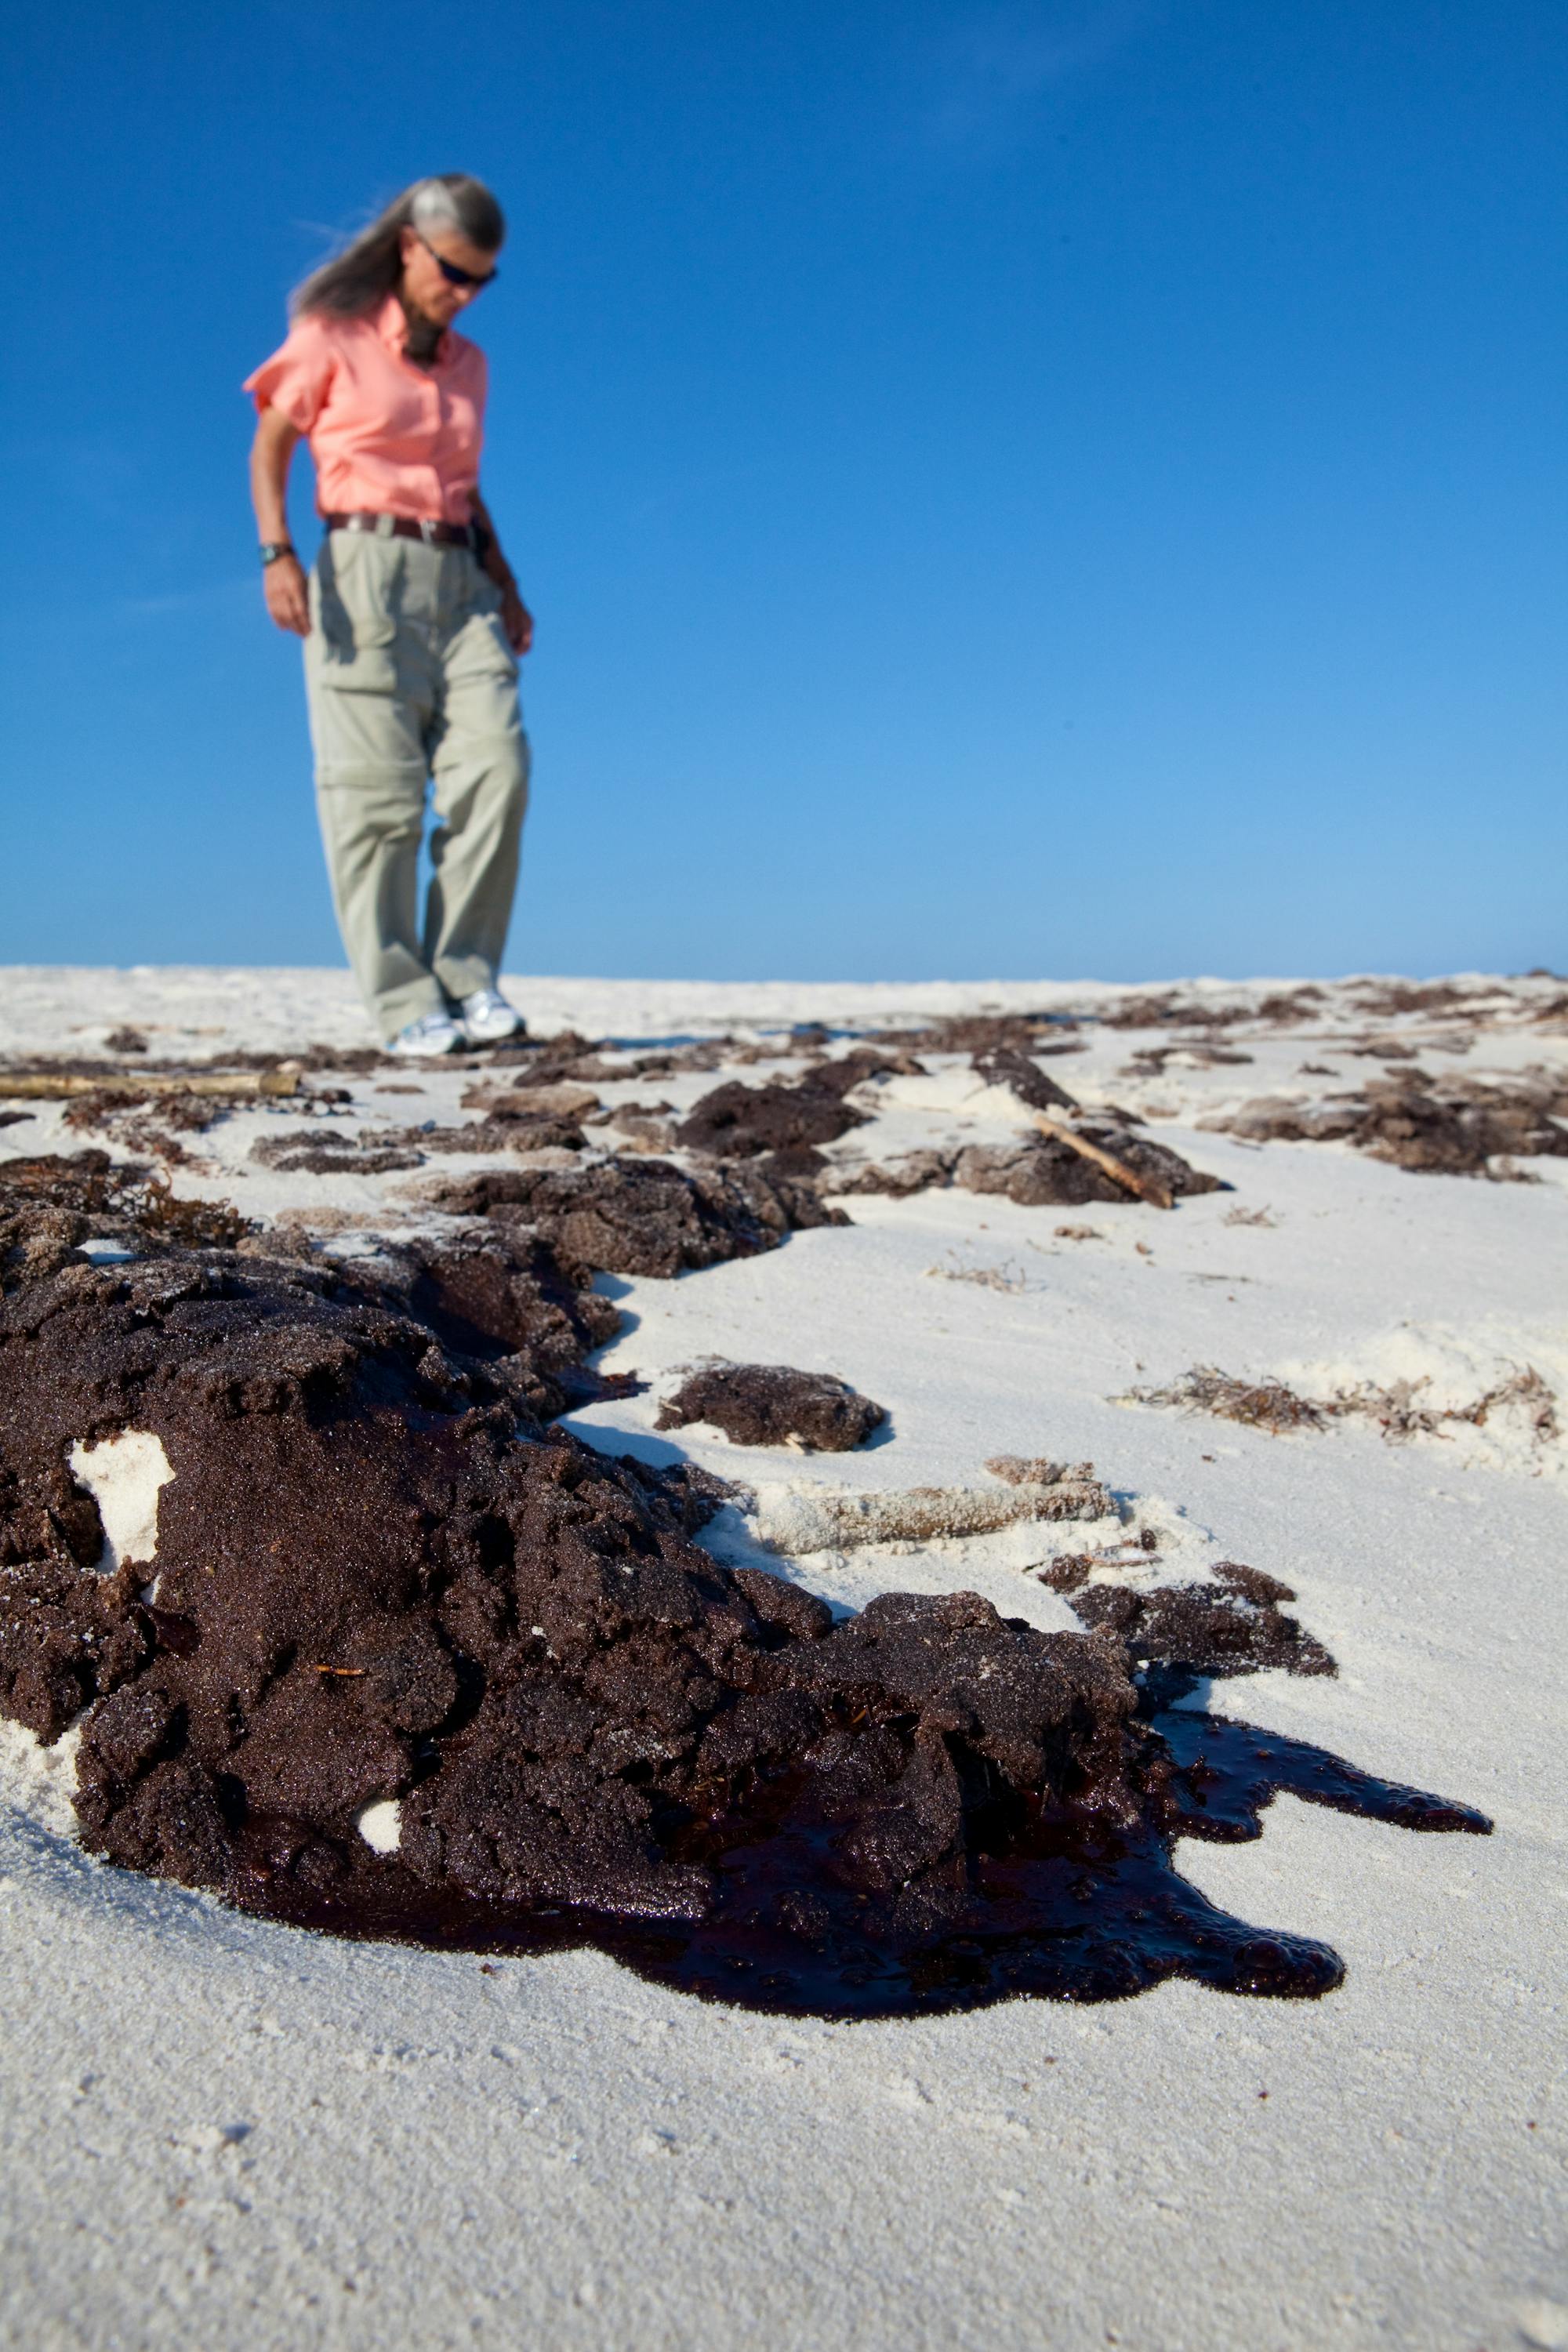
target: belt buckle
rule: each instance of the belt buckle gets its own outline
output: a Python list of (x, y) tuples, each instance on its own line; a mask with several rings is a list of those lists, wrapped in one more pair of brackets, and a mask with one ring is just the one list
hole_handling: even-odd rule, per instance
[(434, 546), (437, 543), (437, 523), (426, 518), (419, 518), (418, 521), (420, 533), (426, 546)]

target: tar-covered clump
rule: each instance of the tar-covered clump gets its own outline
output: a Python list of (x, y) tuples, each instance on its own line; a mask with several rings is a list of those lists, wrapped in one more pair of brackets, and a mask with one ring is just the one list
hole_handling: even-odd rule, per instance
[[(1109, 1999), (1179, 1972), (1240, 1992), (1312, 1995), (1337, 1981), (1340, 1964), (1323, 1946), (1257, 1931), (1213, 1908), (1172, 1866), (1177, 1835), (1249, 1836), (1277, 1787), (1424, 1828), (1484, 1828), (1468, 1811), (1367, 1780), (1316, 1750), (1192, 1716), (1152, 1719), (1128, 1647), (1112, 1633), (1038, 1632), (973, 1595), (887, 1595), (847, 1622), (781, 1577), (721, 1567), (690, 1539), (714, 1498), (700, 1474), (605, 1459), (537, 1417), (526, 1364), (534, 1293), (506, 1292), (523, 1348), (496, 1356), (491, 1269), (375, 1272), (172, 1246), (111, 1267), (89, 1265), (60, 1234), (22, 1235), (0, 1321), (0, 1706), (48, 1739), (82, 1715), (78, 1813), (93, 1851), (280, 1918), (335, 1931), (514, 1951), (594, 1941), (666, 1983), (765, 2008), (843, 2016), (931, 2011), (1022, 1992)], [(155, 1556), (102, 1574), (96, 1507), (69, 1473), (75, 1448), (130, 1430), (157, 1440), (171, 1474), (157, 1493)]]
[(490, 1171), (439, 1181), (430, 1192), (431, 1204), (452, 1213), (527, 1224), (566, 1256), (595, 1270), (664, 1278), (775, 1248), (795, 1229), (847, 1223), (843, 1213), (821, 1203), (812, 1184), (749, 1166), (730, 1173), (709, 1169), (690, 1172), (658, 1159), (608, 1157), (582, 1169)]
[(813, 1451), (845, 1452), (861, 1445), (886, 1419), (886, 1410), (833, 1375), (805, 1372), (786, 1367), (712, 1363), (693, 1371), (662, 1404), (657, 1426), (668, 1429), (702, 1421), (720, 1428), (735, 1444), (759, 1446), (795, 1444)]
[[(864, 1116), (844, 1101), (840, 1088), (824, 1081), (836, 1073), (830, 1066), (795, 1086), (778, 1083), (754, 1087), (730, 1080), (703, 1097), (676, 1130), (677, 1140), (685, 1148), (723, 1158), (747, 1158), (775, 1151), (813, 1148), (836, 1139), (864, 1121)], [(842, 1074), (856, 1082), (867, 1075), (864, 1064), (848, 1065)]]
[(439, 1244), (424, 1237), (397, 1246), (387, 1244), (371, 1274), (383, 1297), (430, 1328), (446, 1347), (491, 1366), (542, 1421), (594, 1400), (629, 1393), (642, 1385), (626, 1375), (603, 1375), (588, 1368), (587, 1357), (616, 1337), (621, 1320), (619, 1308), (595, 1290), (590, 1269), (563, 1257), (538, 1235), (517, 1224), (489, 1223)]
[(405, 1142), (391, 1143), (361, 1137), (337, 1129), (298, 1129), (258, 1139), (248, 1153), (253, 1163), (279, 1173), (342, 1174), (362, 1177), (416, 1168), (423, 1162), (423, 1150)]
[(1275, 1667), (1303, 1675), (1332, 1675), (1336, 1670), (1331, 1656), (1279, 1605), (1296, 1599), (1289, 1586), (1242, 1563), (1223, 1562), (1215, 1569), (1211, 1584), (1194, 1582), (1140, 1591), (1114, 1583), (1052, 1578), (1057, 1589), (1070, 1591), (1073, 1611), (1088, 1627), (1117, 1634), (1136, 1668), (1176, 1664), (1217, 1678)]
[(0, 1290), (8, 1291), (59, 1269), (91, 1244), (149, 1254), (190, 1244), (234, 1244), (249, 1232), (248, 1221), (226, 1202), (208, 1202), (174, 1195), (166, 1180), (139, 1162), (112, 1162), (108, 1152), (94, 1148), (69, 1155), (12, 1159), (0, 1165)]
[(1517, 1158), (1568, 1155), (1568, 1091), (1560, 1078), (1540, 1070), (1511, 1078), (1469, 1079), (1411, 1070), (1368, 1082), (1362, 1092), (1333, 1095), (1320, 1102), (1262, 1097), (1203, 1123), (1254, 1141), (1341, 1141), (1409, 1172), (1468, 1176), (1507, 1175)]
[[(956, 1186), (979, 1192), (1002, 1194), (1021, 1206), (1075, 1205), (1127, 1201), (1129, 1188), (1060, 1137), (1039, 1134), (1002, 1144), (925, 1149), (836, 1179), (836, 1190), (846, 1193), (883, 1192), (902, 1196), (934, 1187)], [(1168, 1146), (1105, 1119), (1083, 1119), (1075, 1130), (1146, 1181), (1163, 1187), (1173, 1199), (1221, 1189), (1221, 1180), (1196, 1169)]]

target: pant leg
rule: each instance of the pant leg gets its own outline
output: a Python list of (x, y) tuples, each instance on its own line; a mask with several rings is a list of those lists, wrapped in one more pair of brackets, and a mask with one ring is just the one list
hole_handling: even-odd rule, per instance
[(312, 629), (305, 647), (307, 689), (315, 756), (318, 811), (339, 927), (362, 998), (388, 1040), (409, 1021), (444, 1007), (441, 988), (426, 963), (418, 939), (417, 866), (427, 773), (426, 738), (434, 711), (433, 630), (418, 577), (410, 582), (402, 542), (362, 534), (331, 533), (312, 577)]
[(437, 825), (429, 844), (433, 872), (427, 900), (424, 943), (426, 962), (452, 1001), (495, 984), (510, 921), (519, 869), (521, 833), (528, 798), (530, 751), (519, 713), (518, 663), (506, 640), (499, 615), (500, 597), (465, 551), (451, 561), (468, 569), (440, 658), (437, 716), (431, 740)]

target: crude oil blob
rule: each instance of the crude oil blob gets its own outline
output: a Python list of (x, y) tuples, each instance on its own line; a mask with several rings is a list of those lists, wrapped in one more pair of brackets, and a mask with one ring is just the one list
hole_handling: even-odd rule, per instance
[(1488, 1832), (1491, 1824), (1478, 1811), (1364, 1773), (1322, 1749), (1235, 1721), (1170, 1706), (1181, 1685), (1145, 1696), (1144, 1749), (1152, 1786), (1133, 1821), (1107, 1821), (1089, 1795), (1077, 1806), (987, 1806), (983, 1793), (966, 1823), (967, 1901), (961, 1914), (926, 1927), (891, 1922), (844, 1868), (844, 1830), (807, 1769), (787, 1770), (733, 1813), (707, 1827), (694, 1823), (677, 1847), (716, 1868), (719, 1895), (710, 1916), (697, 1921), (642, 1919), (557, 1904), (512, 1904), (437, 1895), (394, 1861), (363, 1872), (352, 1904), (318, 1895), (270, 1875), (249, 1906), (328, 1932), (517, 1956), (592, 1944), (648, 1978), (684, 1991), (767, 2011), (846, 2021), (959, 2011), (1024, 1995), (1084, 2002), (1126, 1998), (1175, 1975), (1231, 1993), (1313, 1999), (1341, 1983), (1344, 1966), (1327, 1944), (1244, 1922), (1210, 1903), (1174, 1866), (1172, 1847), (1182, 1834), (1226, 1843), (1260, 1836), (1262, 1811), (1279, 1792), (1414, 1830)]
[[(78, 1808), (87, 1844), (118, 1863), (215, 1890), (246, 1909), (330, 1931), (506, 1952), (595, 1943), (661, 1982), (761, 2008), (842, 2017), (925, 2013), (1026, 1993), (1086, 2000), (1122, 1996), (1176, 1972), (1235, 1991), (1312, 1996), (1339, 1979), (1325, 1947), (1246, 1925), (1209, 1906), (1173, 1866), (1178, 1836), (1248, 1837), (1276, 1788), (1418, 1828), (1485, 1830), (1480, 1815), (1372, 1780), (1315, 1749), (1176, 1708), (1173, 1667), (1234, 1669), (1242, 1616), (1278, 1605), (1256, 1571), (1219, 1614), (1193, 1607), (1079, 1633), (1041, 1633), (972, 1594), (886, 1595), (847, 1622), (781, 1577), (721, 1566), (689, 1540), (714, 1499), (700, 1473), (605, 1459), (540, 1417), (562, 1362), (591, 1338), (579, 1282), (542, 1255), (347, 1269), (164, 1239), (161, 1219), (112, 1210), (145, 1254), (114, 1267), (86, 1264), (77, 1245), (100, 1208), (70, 1193), (81, 1171), (37, 1162), (5, 1214), (0, 1328), (0, 1707), (50, 1739), (82, 1715)], [(155, 1559), (100, 1574), (101, 1528), (68, 1469), (73, 1449), (130, 1429), (157, 1437), (172, 1475), (158, 1493)]]
[(886, 1419), (886, 1409), (835, 1376), (781, 1366), (711, 1362), (694, 1370), (663, 1403), (656, 1425), (662, 1430), (703, 1421), (717, 1426), (737, 1445), (784, 1445), (793, 1440), (813, 1450), (842, 1452), (859, 1447)]

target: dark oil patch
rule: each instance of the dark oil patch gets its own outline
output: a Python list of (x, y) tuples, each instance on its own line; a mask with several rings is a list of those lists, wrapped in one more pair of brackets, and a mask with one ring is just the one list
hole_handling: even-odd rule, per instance
[(1489, 1833), (1481, 1812), (1363, 1771), (1321, 1748), (1180, 1705), (1195, 1678), (1164, 1672), (1142, 1690), (1155, 1782), (1141, 1816), (1126, 1825), (1103, 1818), (1091, 1802), (975, 1825), (971, 1861), (972, 1902), (966, 1916), (930, 1934), (867, 1929), (865, 1895), (849, 1889), (835, 1859), (836, 1825), (823, 1819), (804, 1770), (782, 1773), (761, 1802), (691, 1826), (670, 1845), (671, 1859), (701, 1859), (718, 1874), (716, 1909), (702, 1921), (635, 1919), (563, 1904), (522, 1904), (436, 1895), (391, 1857), (356, 1873), (352, 1901), (312, 1891), (267, 1862), (268, 1824), (252, 1825), (237, 1896), (247, 1908), (293, 1925), (351, 1937), (523, 1957), (592, 1946), (670, 1989), (762, 2011), (841, 2021), (916, 2017), (976, 2009), (1021, 1996), (1088, 2003), (1127, 1998), (1176, 1976), (1235, 1995), (1315, 1999), (1342, 1983), (1344, 1964), (1325, 1943), (1247, 1923), (1213, 1905), (1174, 1865), (1178, 1837), (1238, 1843), (1262, 1835), (1261, 1813), (1279, 1793), (1415, 1831)]

